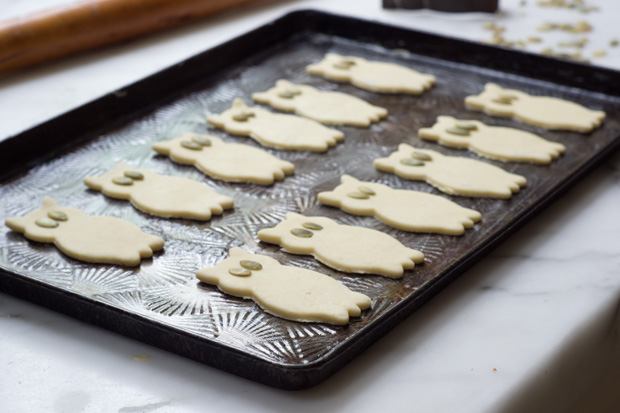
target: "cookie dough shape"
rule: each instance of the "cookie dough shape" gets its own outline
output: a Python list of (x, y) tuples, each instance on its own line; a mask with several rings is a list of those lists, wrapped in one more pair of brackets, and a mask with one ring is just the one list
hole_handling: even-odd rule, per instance
[(218, 286), (220, 290), (228, 294), (253, 300), (267, 312), (281, 318), (303, 322), (322, 322), (343, 325), (348, 323), (350, 316), (361, 316), (361, 310), (371, 307), (371, 299), (365, 295), (349, 290), (346, 286), (326, 275), (306, 269), (282, 265), (274, 259), (263, 255), (249, 253), (239, 248), (232, 248), (229, 252), (229, 257), (215, 267), (200, 269), (195, 274), (200, 281)]
[(589, 132), (601, 125), (605, 118), (605, 112), (592, 110), (573, 102), (557, 98), (541, 96), (535, 96), (513, 89), (504, 89), (494, 83), (487, 83), (481, 95), (468, 96), (465, 100), (466, 106), (472, 109), (479, 110), (494, 116), (511, 117), (532, 125), (548, 129), (567, 130), (582, 132)]
[(344, 134), (340, 131), (329, 128), (313, 120), (293, 115), (278, 114), (256, 107), (248, 107), (242, 99), (236, 98), (233, 103), (231, 108), (218, 115), (209, 116), (206, 121), (232, 134), (249, 136), (263, 146), (277, 149), (294, 150), (304, 150), (324, 152), (330, 147), (335, 146), (336, 142), (343, 140)]
[(371, 122), (376, 122), (387, 116), (387, 109), (374, 106), (365, 101), (354, 96), (339, 92), (327, 91), (321, 91), (311, 86), (294, 84), (285, 80), (278, 80), (274, 87), (265, 92), (254, 93), (252, 97), (256, 102), (267, 104), (279, 110), (293, 112), (301, 116), (326, 124), (359, 126), (366, 127), (370, 126)]
[[(183, 164), (193, 165), (202, 172), (211, 177), (230, 182), (247, 182), (267, 186), (273, 184), (275, 180), (282, 180), (287, 175), (294, 174), (294, 164), (281, 160), (262, 150), (248, 145), (224, 142), (217, 137), (186, 132), (179, 137), (168, 141), (155, 143), (152, 148), (160, 154), (169, 156), (173, 161)], [(207, 146), (197, 142), (209, 142)]]
[(429, 89), (437, 81), (434, 76), (421, 73), (403, 66), (391, 63), (371, 61), (359, 57), (349, 56), (343, 56), (329, 52), (320, 63), (307, 66), (306, 70), (309, 74), (322, 76), (328, 79), (340, 82), (349, 82), (360, 88), (376, 92), (391, 93), (402, 93), (418, 95)]
[(438, 152), (426, 149), (418, 149), (406, 144), (400, 144), (397, 151), (393, 152), (389, 157), (376, 159), (373, 165), (379, 170), (395, 174), (402, 178), (410, 180), (422, 180), (432, 185), (441, 191), (450, 195), (457, 195), (473, 197), (486, 197), (508, 199), (522, 187), (526, 185), (527, 179), (520, 175), (510, 173), (496, 166), (477, 160), (461, 157), (445, 156)]
[(235, 203), (232, 198), (219, 194), (204, 184), (188, 178), (164, 176), (148, 170), (132, 168), (119, 162), (114, 170), (97, 177), (85, 177), (84, 182), (89, 188), (100, 191), (104, 194), (112, 198), (129, 200), (134, 207), (146, 213), (166, 218), (184, 218), (207, 221), (211, 219), (212, 215), (221, 215), (224, 209), (231, 209)]
[(401, 242), (389, 235), (376, 230), (357, 226), (341, 225), (328, 218), (322, 217), (308, 217), (294, 213), (287, 213), (284, 220), (275, 227), (262, 230), (258, 232), (258, 238), (262, 241), (278, 245), (282, 247), (284, 251), (294, 254), (311, 255), (324, 264), (339, 271), (362, 274), (377, 274), (392, 278), (402, 278), (405, 269), (413, 269), (415, 265), (423, 262), (425, 256), (419, 251), (405, 247)]
[(144, 233), (137, 225), (121, 219), (112, 217), (90, 216), (78, 209), (59, 206), (53, 199), (45, 197), (40, 208), (29, 213), (23, 217), (14, 217), (6, 219), (6, 225), (13, 230), (23, 234), (30, 240), (46, 243), (52, 243), (61, 251), (67, 255), (78, 260), (87, 262), (133, 266), (139, 265), (142, 258), (152, 257), (153, 252), (163, 248), (165, 242), (162, 238)]
[[(557, 159), (565, 150), (565, 146), (559, 143), (551, 142), (529, 132), (513, 128), (488, 126), (481, 122), (473, 120), (459, 120), (449, 116), (439, 116), (436, 123), (430, 128), (423, 128), (418, 131), (418, 135), (423, 139), (435, 141), (446, 146), (463, 149), (468, 149), (481, 156), (492, 159), (507, 162), (525, 162), (541, 164), (549, 164), (553, 159)], [(464, 126), (470, 129), (461, 129), (458, 125)]]
[(471, 228), (476, 221), (481, 220), (481, 214), (477, 211), (465, 208), (443, 197), (426, 193), (410, 190), (397, 190), (383, 184), (360, 181), (348, 175), (342, 175), (341, 184), (332, 191), (319, 193), (318, 200), (327, 205), (338, 207), (351, 214), (365, 216), (373, 216), (382, 222), (392, 227), (405, 231), (437, 233), (452, 235), (462, 235), (465, 228)]

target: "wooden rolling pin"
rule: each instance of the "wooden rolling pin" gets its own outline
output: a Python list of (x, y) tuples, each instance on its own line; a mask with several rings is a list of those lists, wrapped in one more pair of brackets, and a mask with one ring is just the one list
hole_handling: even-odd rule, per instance
[(243, 4), (256, 2), (261, 0), (89, 0), (77, 2), (67, 6), (0, 23), (0, 73), (12, 71), (75, 53), (118, 42), (152, 32), (180, 25)]

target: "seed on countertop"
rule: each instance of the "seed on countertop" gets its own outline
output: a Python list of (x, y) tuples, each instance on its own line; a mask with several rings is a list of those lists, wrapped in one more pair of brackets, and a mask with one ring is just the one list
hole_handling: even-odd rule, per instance
[(67, 221), (68, 217), (66, 213), (62, 211), (54, 210), (55, 211), (50, 211), (47, 213), (48, 217), (56, 221)]
[(252, 270), (257, 271), (262, 270), (262, 268), (263, 268), (261, 264), (255, 261), (249, 260), (241, 260), (240, 263), (241, 267), (242, 267), (248, 270)]

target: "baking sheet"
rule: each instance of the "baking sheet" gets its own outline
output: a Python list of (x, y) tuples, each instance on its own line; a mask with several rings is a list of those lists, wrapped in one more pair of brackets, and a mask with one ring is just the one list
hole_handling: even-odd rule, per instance
[[(62, 255), (53, 245), (32, 242), (3, 226), (0, 230), (0, 288), (43, 305), (268, 385), (290, 389), (308, 387), (326, 378), (427, 300), (559, 194), (620, 143), (620, 102), (617, 85), (609, 84), (607, 94), (599, 90), (608, 71), (468, 43), (315, 12), (297, 12), (257, 31), (270, 35), (258, 41), (254, 32), (38, 127), (0, 145), (7, 163), (0, 189), (0, 219), (23, 215), (39, 206), (44, 196), (52, 196), (60, 205), (75, 207), (93, 215), (116, 216), (137, 224), (146, 232), (165, 238), (165, 249), (136, 268), (82, 263)], [(188, 131), (211, 134), (228, 141), (259, 146), (250, 138), (231, 136), (206, 124), (205, 118), (229, 108), (233, 98), (241, 97), (249, 104), (251, 93), (265, 90), (280, 79), (348, 93), (390, 110), (388, 118), (367, 128), (341, 127), (346, 139), (325, 153), (265, 150), (296, 165), (296, 174), (270, 187), (222, 182), (205, 176), (192, 167), (176, 164), (150, 149), (154, 142), (168, 140)], [(528, 185), (510, 200), (451, 197), (424, 183), (409, 181), (375, 170), (372, 160), (389, 155), (402, 142), (448, 154), (478, 159), (474, 154), (418, 139), (417, 129), (433, 125), (439, 114), (528, 130), (567, 146), (566, 154), (548, 166), (486, 161), (528, 178)], [(199, 283), (193, 275), (197, 269), (217, 264), (227, 256), (227, 250), (235, 246), (277, 258), (281, 263), (319, 271), (372, 298), (372, 308), (346, 326), (296, 323), (268, 315), (251, 301), (225, 295), (215, 287)], [(255, 235), (260, 229), (275, 226), (287, 212), (326, 216), (344, 224), (359, 225), (383, 231), (425, 254), (425, 262), (397, 280), (371, 275), (352, 275), (332, 270), (310, 257), (282, 253), (277, 246), (259, 242)], [(388, 227), (371, 217), (358, 217), (317, 203), (317, 193), (334, 188), (345, 173), (364, 180), (441, 195), (482, 213), (483, 219), (462, 236), (408, 233)], [(207, 222), (152, 217), (136, 210), (128, 202), (111, 199), (86, 188), (81, 179), (111, 170), (118, 161), (164, 174), (196, 179), (235, 199), (235, 208)], [(608, 113), (604, 126), (590, 134), (550, 131), (465, 109), (464, 96), (480, 93), (487, 81), (534, 94), (565, 98)], [(437, 76), (437, 85), (421, 96), (378, 94), (306, 74), (304, 68), (330, 52), (397, 63)], [(515, 70), (491, 65), (493, 53), (515, 59)], [(555, 66), (567, 71), (551, 83), (544, 75)], [(479, 65), (460, 54), (463, 49), (479, 51)], [(441, 51), (415, 41), (430, 39), (445, 48)], [(49, 143), (46, 139), (58, 142), (57, 150), (41, 151)], [(581, 88), (575, 88), (575, 73), (581, 74)], [(181, 73), (187, 78), (171, 91)], [(546, 63), (544, 70), (535, 70), (539, 61)], [(168, 86), (157, 86), (160, 81), (170, 80)]]

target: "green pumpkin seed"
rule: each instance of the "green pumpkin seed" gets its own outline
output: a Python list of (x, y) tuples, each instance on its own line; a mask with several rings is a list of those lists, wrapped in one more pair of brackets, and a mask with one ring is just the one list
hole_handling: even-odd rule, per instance
[(196, 135), (192, 137), (192, 141), (202, 146), (211, 146), (211, 140), (208, 138), (204, 136), (198, 135)]
[(125, 171), (124, 174), (124, 176), (129, 178), (133, 180), (140, 180), (144, 179), (144, 178), (143, 174), (137, 171)]
[(348, 196), (355, 199), (368, 199), (371, 197), (367, 194), (362, 192), (352, 192), (347, 194), (347, 196)]
[(262, 268), (263, 268), (261, 264), (255, 261), (249, 260), (241, 260), (240, 263), (241, 267), (242, 267), (248, 270), (252, 270), (257, 271), (262, 270)]
[(426, 161), (431, 161), (432, 159), (433, 158), (429, 155), (425, 153), (414, 151), (411, 155), (411, 157), (417, 160)]
[(121, 176), (119, 177), (115, 177), (112, 179), (113, 183), (118, 184), (116, 185), (128, 186), (133, 184), (133, 180), (132, 179), (125, 176)]
[(52, 219), (48, 218), (41, 218), (35, 221), (36, 225), (37, 225), (44, 228), (55, 228), (59, 226), (58, 222)]
[(301, 90), (297, 89), (287, 89), (283, 91), (278, 93), (278, 96), (282, 98), (289, 99), (295, 98), (293, 97), (300, 94), (301, 94)]
[(290, 231), (293, 235), (304, 238), (309, 238), (313, 236), (313, 233), (310, 231), (306, 229), (300, 228), (295, 228)]
[(455, 126), (458, 128), (468, 130), (468, 131), (477, 130), (478, 128), (476, 124), (465, 122), (457, 122)]
[(513, 101), (518, 99), (518, 96), (510, 94), (500, 94), (499, 98), (504, 100), (508, 100)]
[(228, 271), (231, 275), (243, 277), (249, 276), (253, 273), (252, 272), (246, 269), (242, 268), (234, 267), (236, 268), (230, 268)]
[(245, 111), (247, 112), (243, 112), (235, 114), (232, 116), (233, 120), (241, 122), (245, 122), (246, 121), (251, 117), (255, 117), (255, 114), (252, 112)]
[(361, 186), (357, 189), (362, 193), (369, 195), (376, 195), (376, 192), (370, 188), (365, 186)]
[(404, 158), (400, 160), (400, 163), (407, 166), (424, 166), (424, 162), (421, 161), (417, 159), (409, 158)]
[(310, 230), (314, 230), (316, 231), (321, 230), (324, 228), (320, 225), (312, 222), (304, 222), (302, 225), (303, 227), (308, 229)]
[(348, 69), (356, 64), (356, 62), (352, 60), (344, 60), (344, 59), (340, 61), (333, 64), (333, 67), (341, 69)]
[(67, 221), (68, 217), (66, 213), (62, 211), (55, 210), (53, 211), (48, 211), (47, 216), (48, 214), (48, 217), (56, 221)]
[(511, 105), (512, 103), (512, 99), (508, 99), (503, 97), (499, 97), (497, 98), (492, 100), (493, 103), (504, 105)]
[(454, 128), (450, 128), (446, 129), (446, 133), (447, 132), (454, 135), (465, 136), (469, 136), (470, 134), (470, 132), (466, 129), (459, 128), (457, 127), (452, 127)]
[(181, 146), (183, 146), (185, 148), (192, 150), (201, 150), (202, 148), (203, 147), (199, 144), (193, 141), (181, 141)]

